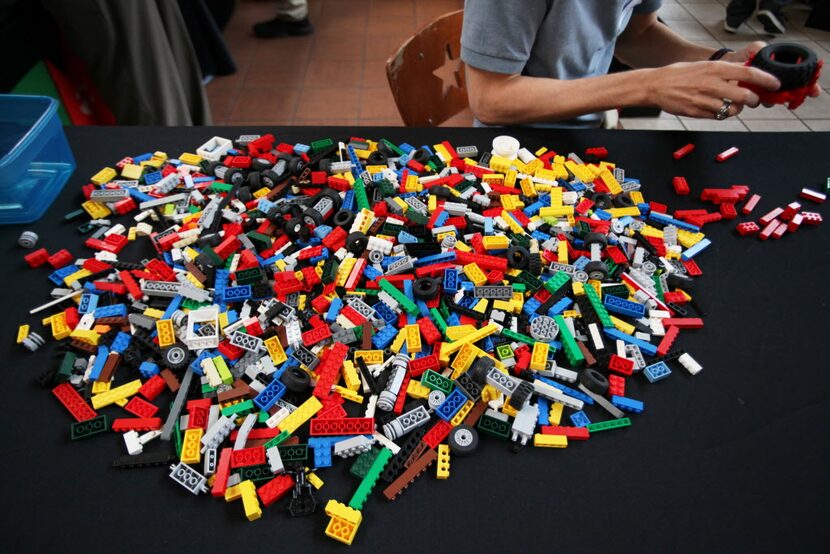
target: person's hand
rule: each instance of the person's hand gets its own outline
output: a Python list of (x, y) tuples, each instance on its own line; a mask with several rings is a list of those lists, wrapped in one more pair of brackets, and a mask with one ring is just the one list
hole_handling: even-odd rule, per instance
[[(748, 61), (759, 51), (768, 44), (760, 40), (750, 43), (742, 49), (738, 51), (727, 53), (721, 60), (737, 63), (744, 64)], [(817, 83), (807, 95), (811, 97), (817, 97), (821, 94), (821, 89)], [(764, 104), (764, 106), (768, 108), (773, 106), (773, 104)]]
[(757, 94), (748, 89), (738, 86), (739, 81), (755, 85), (766, 90), (774, 91), (781, 87), (777, 77), (758, 69), (727, 61), (678, 63), (652, 70), (651, 78), (647, 80), (646, 93), (650, 103), (658, 106), (664, 110), (675, 115), (713, 119), (728, 98), (731, 102), (728, 113), (731, 118), (741, 112), (744, 106), (756, 107), (760, 101)]

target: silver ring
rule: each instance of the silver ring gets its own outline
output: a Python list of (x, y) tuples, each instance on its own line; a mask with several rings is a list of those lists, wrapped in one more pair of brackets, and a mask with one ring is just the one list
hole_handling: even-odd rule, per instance
[(732, 103), (733, 102), (729, 99), (724, 98), (722, 106), (715, 114), (715, 119), (721, 121), (727, 119), (729, 116), (729, 109)]

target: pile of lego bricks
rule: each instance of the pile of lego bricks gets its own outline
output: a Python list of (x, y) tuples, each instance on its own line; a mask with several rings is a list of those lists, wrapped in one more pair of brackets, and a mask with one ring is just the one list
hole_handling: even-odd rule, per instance
[[(280, 143), (271, 135), (246, 135), (233, 141), (218, 137), (175, 159), (159, 152), (126, 158), (92, 176), (81, 211), (68, 217), (89, 216), (79, 229), (89, 235), (85, 257), (39, 249), (25, 257), (31, 267), (50, 267), (54, 300), (36, 310), (51, 314), (42, 321), (63, 346), (57, 365), (38, 378), (77, 420), (68, 429), (73, 440), (117, 434), (125, 453), (112, 463), (115, 468), (169, 467), (171, 479), (192, 493), (242, 501), (246, 518), (253, 520), (279, 501), (293, 517), (315, 513), (326, 469), (339, 459), (350, 466), (358, 488), (349, 502), (328, 499), (326, 535), (350, 545), (361, 522), (364, 502), (376, 486), (391, 501), (430, 467), (439, 480), (449, 477), (450, 458), (474, 454), (480, 440), (503, 441), (516, 450), (526, 446), (562, 448), (598, 433), (628, 426), (645, 405), (637, 396), (682, 367), (694, 376), (702, 367), (686, 352), (672, 347), (679, 335), (704, 325), (690, 291), (701, 270), (693, 259), (710, 244), (697, 225), (671, 216), (664, 205), (645, 201), (640, 183), (608, 160), (604, 147), (563, 155), (545, 148), (530, 152), (511, 137), (497, 137), (490, 152), (447, 142), (423, 147), (353, 137), (342, 143), (326, 138), (307, 145)], [(134, 241), (150, 245), (155, 257), (128, 256)], [(26, 324), (18, 337), (21, 344), (30, 332)]]

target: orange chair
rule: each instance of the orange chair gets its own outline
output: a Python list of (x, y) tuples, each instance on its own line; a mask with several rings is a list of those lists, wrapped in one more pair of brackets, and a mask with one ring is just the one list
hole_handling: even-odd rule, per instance
[(460, 59), (460, 42), (463, 19), (463, 9), (441, 16), (421, 29), (404, 43), (394, 55), (386, 61), (386, 71), (392, 94), (405, 125), (426, 127), (439, 125), (469, 106), (466, 88), (464, 65)]

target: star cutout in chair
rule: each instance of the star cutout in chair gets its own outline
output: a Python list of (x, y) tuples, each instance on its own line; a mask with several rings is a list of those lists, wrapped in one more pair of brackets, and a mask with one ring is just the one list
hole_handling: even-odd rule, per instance
[(453, 58), (448, 44), (446, 51), (444, 64), (434, 70), (432, 74), (440, 79), (443, 84), (442, 95), (445, 99), (452, 88), (461, 88), (463, 84), (462, 65), (460, 58)]

